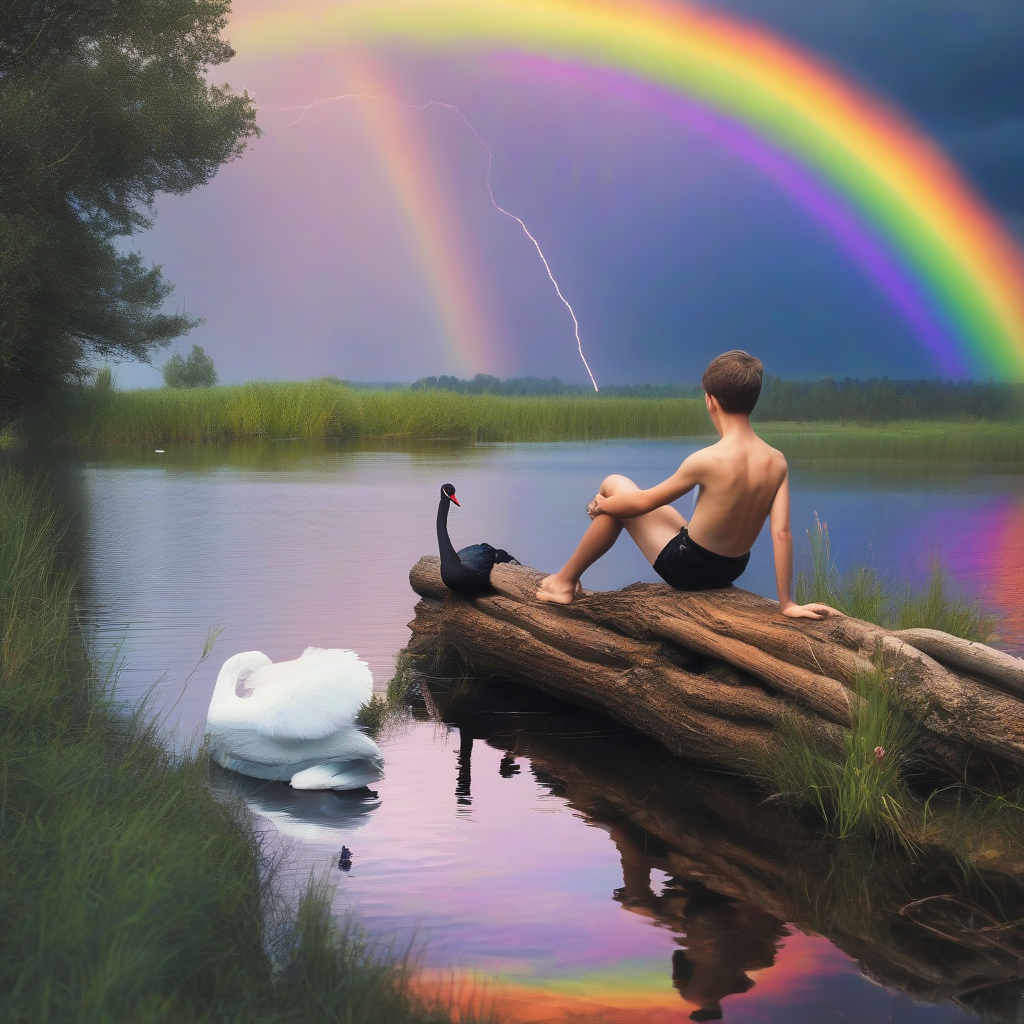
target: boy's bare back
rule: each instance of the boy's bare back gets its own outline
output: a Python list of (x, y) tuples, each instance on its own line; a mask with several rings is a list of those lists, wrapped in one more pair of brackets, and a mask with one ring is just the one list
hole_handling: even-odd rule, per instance
[[(689, 456), (669, 479), (645, 490), (621, 474), (607, 477), (586, 510), (593, 521), (571, 557), (559, 572), (542, 580), (536, 596), (541, 602), (570, 604), (578, 594), (582, 572), (611, 548), (624, 528), (663, 579), (679, 591), (709, 589), (731, 585), (745, 571), (751, 549), (765, 523), (770, 518), (780, 612), (789, 617), (815, 619), (837, 612), (822, 604), (796, 605), (791, 596), (793, 559), (789, 501), (788, 470), (784, 456), (761, 440), (751, 428), (750, 415), (760, 393), (764, 366), (748, 353), (736, 350), (722, 355), (711, 362), (703, 377), (706, 408), (722, 440)], [(689, 523), (670, 503), (699, 487), (698, 499)]]
[(788, 475), (785, 457), (750, 431), (748, 436), (728, 436), (716, 443), (691, 455), (680, 468), (680, 474), (688, 483), (692, 478), (700, 488), (696, 506), (688, 524), (689, 535), (702, 547), (726, 556), (739, 556), (749, 551), (760, 532)]

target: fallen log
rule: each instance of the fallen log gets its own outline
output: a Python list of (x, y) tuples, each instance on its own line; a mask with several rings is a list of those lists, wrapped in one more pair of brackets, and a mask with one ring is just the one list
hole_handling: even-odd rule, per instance
[(497, 593), (469, 600), (447, 591), (440, 578), (438, 558), (422, 557), (410, 571), (411, 586), (422, 597), (412, 624), (411, 653), (436, 655), (445, 649), (457, 649), (471, 674), (513, 679), (615, 718), (658, 740), (673, 753), (720, 767), (742, 769), (755, 748), (771, 750), (779, 721), (787, 717), (828, 743), (839, 743), (857, 704), (857, 680), (879, 665), (891, 675), (937, 750), (967, 754), (974, 751), (1020, 766), (1024, 765), (1024, 662), (989, 648), (930, 630), (891, 631), (857, 619), (795, 620), (781, 616), (776, 603), (737, 588), (682, 594), (662, 584), (638, 584), (610, 593), (585, 592), (569, 607), (541, 604), (533, 598), (542, 573), (524, 566), (496, 565), (491, 576)]
[(933, 629), (905, 629), (892, 635), (906, 642), (920, 651), (948, 665), (993, 683), (1015, 694), (1024, 696), (1024, 661), (980, 643), (970, 641)]

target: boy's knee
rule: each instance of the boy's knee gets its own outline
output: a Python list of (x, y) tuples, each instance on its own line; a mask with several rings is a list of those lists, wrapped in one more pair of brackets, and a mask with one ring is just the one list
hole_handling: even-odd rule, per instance
[(633, 481), (623, 475), (613, 474), (605, 478), (602, 482), (600, 489), (600, 495), (607, 497), (626, 489), (637, 489)]

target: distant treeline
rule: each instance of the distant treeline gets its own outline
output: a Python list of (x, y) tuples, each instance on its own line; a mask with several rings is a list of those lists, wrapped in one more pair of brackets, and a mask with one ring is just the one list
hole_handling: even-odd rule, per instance
[(467, 394), (489, 394), (509, 396), (527, 396), (594, 395), (598, 397), (677, 398), (693, 398), (703, 395), (700, 388), (667, 384), (616, 385), (604, 386), (596, 395), (591, 386), (564, 382), (556, 377), (542, 379), (535, 376), (517, 377), (503, 379), (485, 374), (478, 374), (471, 379), (462, 379), (446, 375), (421, 378), (410, 386), (412, 390), (439, 390)]
[[(892, 380), (885, 378), (863, 381), (847, 378), (843, 380), (789, 381), (768, 374), (754, 418), (762, 422), (781, 421), (826, 422), (832, 421), (887, 422), (899, 420), (949, 420), (954, 419), (1006, 420), (1024, 418), (1024, 385), (990, 382), (927, 380)], [(412, 391), (445, 391), (463, 394), (517, 396), (592, 396), (596, 398), (692, 398), (702, 395), (700, 387), (667, 384), (615, 385), (602, 387), (597, 395), (587, 386), (563, 382), (555, 376), (545, 380), (534, 376), (501, 379), (480, 373), (469, 380), (451, 376), (425, 377), (410, 385)]]
[(778, 377), (767, 376), (754, 418), (764, 422), (779, 421), (829, 422), (834, 421), (885, 422), (900, 420), (1009, 420), (1024, 418), (1024, 385), (991, 382), (926, 380), (903, 381), (885, 378), (860, 381), (848, 378), (843, 380), (786, 381)]

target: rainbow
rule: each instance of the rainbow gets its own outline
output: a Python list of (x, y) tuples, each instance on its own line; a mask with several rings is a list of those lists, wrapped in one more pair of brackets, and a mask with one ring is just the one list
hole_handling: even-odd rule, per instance
[(948, 160), (905, 120), (819, 62), (767, 32), (712, 12), (651, 0), (617, 4), (602, 0), (348, 0), (293, 9), (268, 9), (232, 20), (233, 43), (250, 57), (292, 55), (318, 49), (399, 43), (437, 49), (470, 48), (517, 54), (606, 71), (675, 95), (705, 115), (708, 127), (802, 198), (885, 287), (941, 367), (952, 372), (977, 372), (1024, 380), (1024, 258)]
[(420, 259), (437, 300), (443, 335), (459, 364), (460, 372), (471, 374), (487, 370), (493, 372), (500, 362), (500, 346), (496, 343), (481, 301), (484, 286), (475, 279), (470, 243), (458, 229), (460, 222), (432, 161), (410, 121), (417, 113), (403, 104), (375, 101), (372, 97), (392, 97), (399, 93), (378, 62), (351, 56), (346, 60), (346, 77), (356, 93), (363, 94), (357, 103), (363, 124), (380, 157), (419, 252)]

